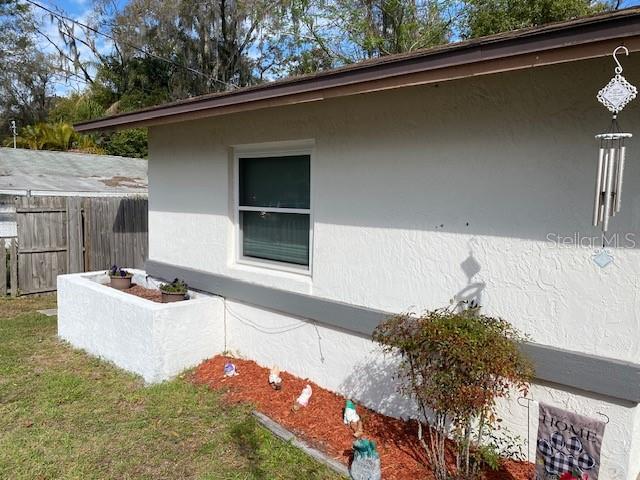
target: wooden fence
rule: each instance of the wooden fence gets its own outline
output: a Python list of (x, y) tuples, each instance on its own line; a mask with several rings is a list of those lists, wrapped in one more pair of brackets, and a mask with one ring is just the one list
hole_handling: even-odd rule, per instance
[(13, 240), (4, 256), (8, 261), (0, 262), (0, 296), (9, 289), (14, 296), (49, 292), (56, 290), (56, 277), (60, 274), (107, 269), (113, 264), (142, 269), (147, 256), (148, 207), (146, 198), (15, 197), (18, 241)]

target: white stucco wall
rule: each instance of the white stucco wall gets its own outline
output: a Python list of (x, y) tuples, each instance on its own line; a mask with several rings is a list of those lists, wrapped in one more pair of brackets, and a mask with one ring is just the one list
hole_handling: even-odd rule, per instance
[[(590, 225), (597, 145), (592, 135), (607, 130), (611, 116), (595, 101), (595, 94), (611, 78), (611, 60), (601, 59), (416, 87), (151, 128), (150, 133), (149, 259), (223, 274), (262, 284), (389, 311), (442, 307), (455, 297), (479, 296), (484, 313), (502, 316), (538, 343), (640, 363), (639, 275), (640, 271), (640, 170), (635, 142), (629, 146), (622, 211), (611, 224), (625, 248), (611, 248), (615, 262), (603, 269), (593, 263), (594, 248), (554, 244), (553, 239), (598, 236), (600, 231)], [(309, 139), (316, 141), (311, 170), (314, 232), (312, 276), (303, 276), (235, 264), (231, 158), (233, 145)], [(357, 367), (368, 365), (370, 342), (329, 329), (322, 331), (325, 362), (314, 360), (318, 332), (307, 325), (289, 332), (263, 332), (265, 328), (298, 321), (275, 313), (227, 302), (235, 310), (242, 311), (253, 326), (233, 322), (227, 314), (229, 346), (266, 365), (275, 362), (298, 375), (309, 376), (326, 387), (344, 390)], [(534, 397), (587, 414), (602, 411), (611, 417), (605, 440), (607, 478), (633, 480), (640, 471), (638, 442), (631, 442), (639, 421), (637, 407), (564, 390), (559, 386), (535, 386)], [(620, 114), (621, 125), (630, 132), (640, 133), (639, 101)], [(388, 398), (382, 382), (373, 382), (360, 398), (371, 405)], [(640, 80), (640, 65), (629, 61), (624, 73), (630, 81)], [(521, 436), (527, 421), (513, 413), (513, 422)], [(395, 403), (390, 408), (401, 414), (404, 407)]]
[[(609, 59), (498, 75), (389, 92), (152, 128), (150, 132), (150, 258), (352, 303), (393, 311), (439, 307), (472, 284), (480, 288), (484, 312), (503, 316), (540, 343), (631, 361), (640, 361), (639, 283), (640, 263), (640, 170), (637, 150), (631, 143), (625, 178), (622, 213), (613, 220), (613, 232), (636, 234), (637, 248), (613, 249), (614, 263), (603, 269), (592, 263), (593, 248), (555, 247), (546, 236), (599, 235), (599, 230), (590, 225), (597, 146), (592, 135), (608, 128), (610, 116), (595, 100), (595, 93), (610, 77)], [(312, 279), (234, 265), (229, 177), (230, 145), (315, 138), (316, 150), (312, 163), (314, 234)], [(639, 132), (639, 101), (620, 114), (622, 127)], [(640, 78), (640, 68), (629, 62), (627, 78)]]
[[(221, 352), (224, 347), (223, 300), (219, 297), (192, 293), (193, 298), (187, 301), (167, 304), (156, 303), (107, 287), (108, 279), (104, 272), (58, 275), (58, 336), (76, 347), (110, 361), (124, 369), (141, 375), (146, 382), (153, 383), (166, 380), (212, 356)], [(142, 272), (136, 271), (133, 281), (138, 284), (152, 288), (153, 279), (146, 279)]]

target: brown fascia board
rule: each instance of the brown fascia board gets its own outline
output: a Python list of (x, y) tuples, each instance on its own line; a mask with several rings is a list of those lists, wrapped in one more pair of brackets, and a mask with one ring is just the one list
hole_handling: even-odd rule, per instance
[(318, 74), (292, 78), (228, 92), (206, 95), (159, 106), (76, 124), (76, 130), (80, 132), (150, 126), (253, 110), (302, 103), (409, 86), (440, 82), (456, 79), (600, 57), (611, 54), (615, 47), (622, 44), (632, 51), (640, 51), (640, 7), (542, 27), (523, 30), (432, 48), (427, 50), (385, 57), (347, 66)]

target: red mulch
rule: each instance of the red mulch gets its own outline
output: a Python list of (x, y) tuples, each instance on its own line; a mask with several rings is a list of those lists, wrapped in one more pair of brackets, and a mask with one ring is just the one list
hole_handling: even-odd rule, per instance
[(120, 291), (159, 303), (162, 303), (162, 298), (160, 290), (146, 288), (136, 284), (132, 284), (130, 288)]
[[(225, 391), (225, 398), (232, 403), (250, 402), (255, 405), (257, 410), (265, 414), (314, 446), (341, 462), (348, 465), (352, 452), (353, 437), (349, 428), (343, 424), (342, 417), (345, 398), (320, 387), (314, 383), (294, 376), (285, 372), (281, 372), (282, 390), (274, 391), (268, 384), (269, 369), (259, 366), (253, 361), (218, 356), (201, 364), (194, 374), (194, 382), (208, 385), (213, 389)], [(387, 480), (413, 480), (417, 478), (434, 478), (425, 464), (426, 460), (424, 452), (416, 437), (416, 423), (391, 418), (358, 405), (358, 412), (363, 422), (365, 436), (374, 440), (380, 453), (383, 478)], [(528, 480), (533, 478), (533, 464), (506, 460), (502, 469), (496, 472), (487, 472), (486, 480)], [(313, 392), (309, 405), (295, 412), (290, 409), (307, 382), (312, 386)], [(228, 360), (237, 366), (238, 376), (225, 378), (222, 369)]]

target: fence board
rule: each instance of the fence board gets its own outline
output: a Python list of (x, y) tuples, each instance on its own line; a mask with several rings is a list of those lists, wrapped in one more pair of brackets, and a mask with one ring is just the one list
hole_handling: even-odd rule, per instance
[(84, 264), (82, 216), (81, 207), (82, 209), (82, 199), (78, 198), (67, 198), (67, 229), (68, 249), (67, 262), (68, 260), (67, 271), (70, 273), (84, 272)]
[(90, 257), (89, 252), (91, 248), (91, 239), (89, 235), (91, 218), (90, 213), (89, 199), (82, 199), (82, 209), (81, 209), (83, 228), (82, 236), (83, 244), (83, 251), (84, 269), (87, 271), (91, 271)]
[(7, 294), (7, 250), (4, 241), (0, 239), (0, 296), (5, 297)]
[(9, 262), (11, 274), (10, 279), (11, 295), (15, 297), (18, 295), (18, 270), (17, 247), (17, 243), (15, 239), (12, 239), (10, 245), (10, 253)]

